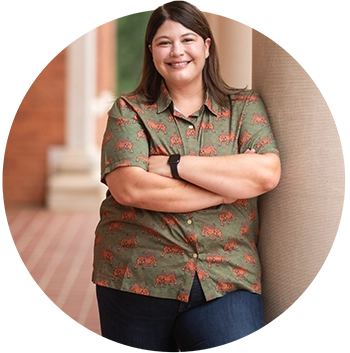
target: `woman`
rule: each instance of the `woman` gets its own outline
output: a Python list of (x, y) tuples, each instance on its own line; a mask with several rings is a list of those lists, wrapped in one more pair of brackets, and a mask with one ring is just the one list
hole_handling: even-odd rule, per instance
[(144, 62), (141, 83), (133, 93), (117, 99), (110, 111), (102, 148), (102, 170), (101, 179), (109, 188), (101, 207), (101, 218), (96, 230), (93, 280), (96, 284), (102, 333), (104, 337), (129, 346), (156, 351), (189, 351), (215, 347), (241, 338), (259, 329), (264, 325), (261, 295), (261, 272), (257, 248), (259, 229), (256, 197), (273, 189), (278, 184), (280, 176), (280, 160), (263, 102), (255, 91), (231, 89), (221, 78), (214, 38), (203, 14), (188, 2), (176, 1), (163, 5), (154, 11), (149, 21), (145, 38)]

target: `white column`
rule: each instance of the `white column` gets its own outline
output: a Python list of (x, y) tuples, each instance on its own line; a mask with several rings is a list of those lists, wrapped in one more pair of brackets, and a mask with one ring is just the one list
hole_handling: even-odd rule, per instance
[(252, 29), (249, 27), (241, 23), (228, 18), (208, 13), (205, 13), (206, 16), (210, 25), (217, 45), (222, 75), (226, 82), (233, 87), (238, 88), (251, 87), (252, 48)]
[(67, 48), (67, 60), (66, 109), (65, 132), (65, 147), (53, 147), (49, 152), (49, 169), (50, 173), (48, 182), (47, 207), (53, 210), (76, 210), (97, 209), (103, 197), (104, 188), (99, 182), (99, 168), (100, 154), (95, 141), (95, 113), (94, 106), (96, 98), (96, 32), (94, 29), (78, 39)]

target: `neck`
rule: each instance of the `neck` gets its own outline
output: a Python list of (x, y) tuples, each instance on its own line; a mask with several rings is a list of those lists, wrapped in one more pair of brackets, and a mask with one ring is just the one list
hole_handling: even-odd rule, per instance
[(203, 86), (197, 87), (172, 87), (167, 85), (168, 90), (171, 97), (176, 107), (180, 112), (186, 116), (188, 116), (196, 111), (203, 105), (205, 98), (205, 90)]
[(173, 85), (168, 83), (166, 84), (170, 95), (173, 100), (178, 100), (176, 99), (182, 100), (199, 99), (203, 100), (205, 96), (205, 90), (203, 86), (202, 82), (199, 84), (188, 86), (183, 86)]

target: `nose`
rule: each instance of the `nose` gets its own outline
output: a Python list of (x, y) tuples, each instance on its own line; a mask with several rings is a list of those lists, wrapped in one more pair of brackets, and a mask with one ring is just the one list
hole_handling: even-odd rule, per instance
[(172, 49), (170, 53), (170, 56), (174, 57), (178, 57), (183, 55), (184, 53), (183, 47), (181, 43), (176, 42), (174, 43), (173, 44)]

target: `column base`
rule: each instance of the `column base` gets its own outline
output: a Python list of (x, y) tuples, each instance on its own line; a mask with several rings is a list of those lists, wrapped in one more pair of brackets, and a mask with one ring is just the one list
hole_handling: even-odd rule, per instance
[(49, 178), (48, 185), (47, 208), (53, 211), (83, 211), (94, 210), (98, 211), (100, 205), (105, 195), (106, 191), (102, 184), (100, 185), (96, 185), (96, 179), (86, 175), (75, 175), (64, 174), (60, 175), (54, 175)]
[(48, 178), (48, 185), (46, 205), (49, 210), (56, 211), (85, 211), (94, 210), (98, 211), (101, 203), (105, 196), (106, 191), (106, 187), (100, 183), (99, 168), (99, 159), (95, 153), (87, 153), (83, 151), (70, 151), (60, 150), (56, 148), (53, 154), (60, 155), (59, 161)]

